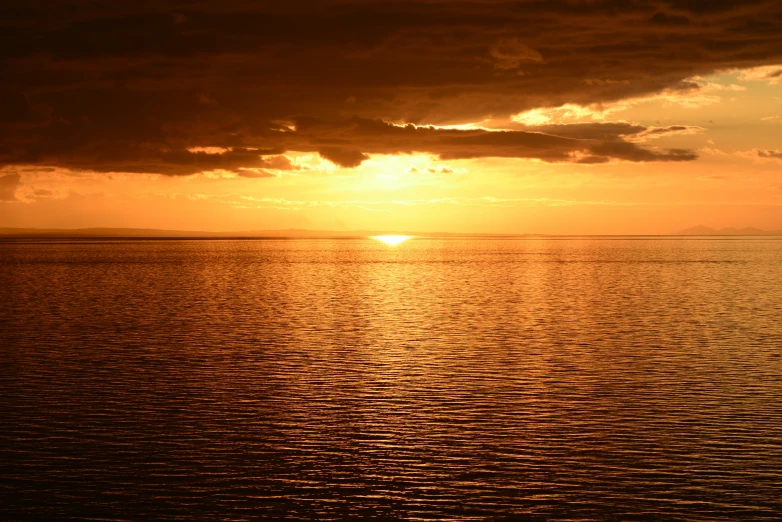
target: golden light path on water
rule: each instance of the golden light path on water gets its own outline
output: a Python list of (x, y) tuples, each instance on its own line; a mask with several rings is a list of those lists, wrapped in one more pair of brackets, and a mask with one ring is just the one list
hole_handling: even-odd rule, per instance
[(379, 235), (377, 236), (370, 236), (371, 238), (382, 242), (390, 246), (395, 246), (413, 237), (414, 236), (402, 235)]

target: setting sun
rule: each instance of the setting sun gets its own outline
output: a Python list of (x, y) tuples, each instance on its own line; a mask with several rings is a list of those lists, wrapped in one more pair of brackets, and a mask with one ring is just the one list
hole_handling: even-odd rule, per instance
[(382, 242), (390, 246), (396, 246), (413, 237), (406, 235), (380, 235), (376, 236), (370, 236), (371, 238)]

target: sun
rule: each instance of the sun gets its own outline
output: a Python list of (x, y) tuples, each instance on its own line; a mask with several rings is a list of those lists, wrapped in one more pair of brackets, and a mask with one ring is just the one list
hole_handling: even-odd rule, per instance
[(413, 237), (414, 236), (400, 235), (380, 235), (378, 236), (370, 236), (371, 238), (382, 242), (390, 246), (395, 246)]

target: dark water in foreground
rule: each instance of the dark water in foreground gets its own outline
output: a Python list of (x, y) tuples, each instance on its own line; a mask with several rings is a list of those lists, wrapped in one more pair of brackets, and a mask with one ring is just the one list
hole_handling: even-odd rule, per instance
[(782, 239), (629, 239), (451, 240), (419, 239), (391, 248), (371, 240), (235, 241), (145, 241), (62, 244), (0, 244), (0, 519), (209, 520), (388, 518), (393, 519), (510, 520), (779, 520), (782, 516)]

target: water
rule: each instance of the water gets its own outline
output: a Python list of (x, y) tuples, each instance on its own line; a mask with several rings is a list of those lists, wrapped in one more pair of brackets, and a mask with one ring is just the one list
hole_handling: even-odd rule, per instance
[(773, 239), (573, 239), (509, 240), (414, 239), (393, 248), (372, 240), (210, 241), (152, 241), (0, 244), (0, 518), (7, 520), (235, 520), (278, 519), (339, 520), (354, 518), (461, 520), (779, 520), (782, 507), (782, 241)]

